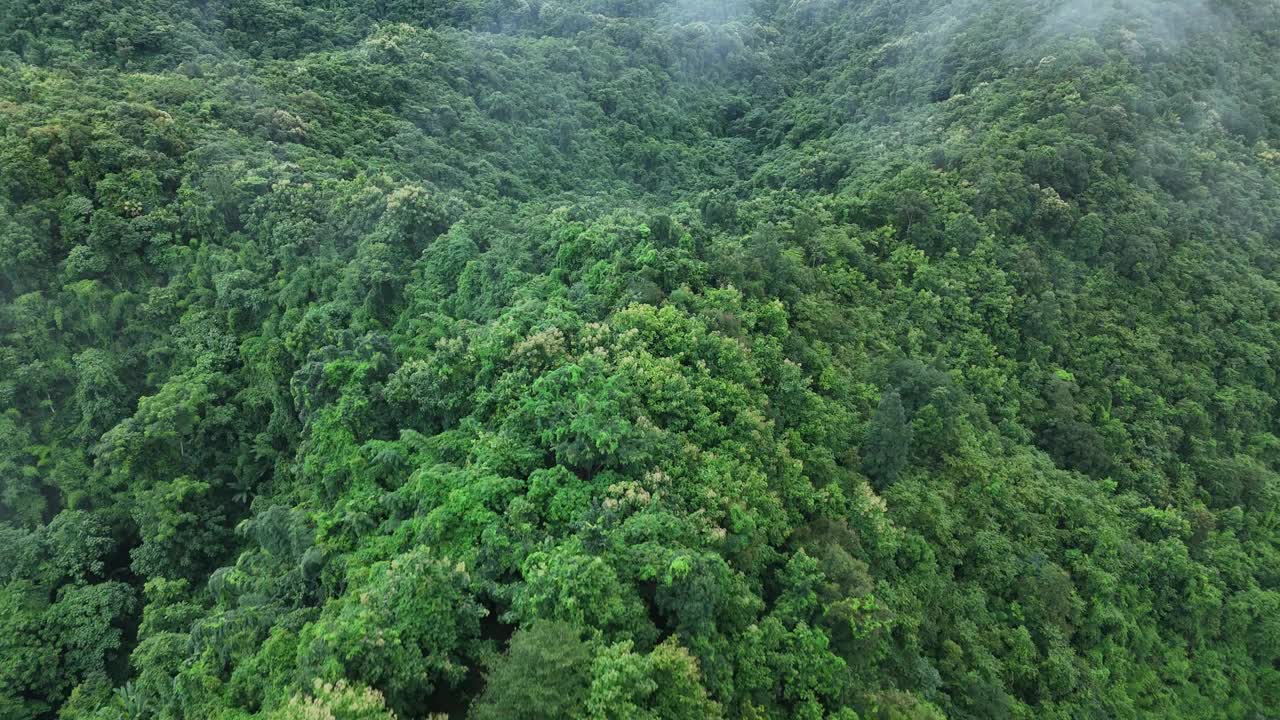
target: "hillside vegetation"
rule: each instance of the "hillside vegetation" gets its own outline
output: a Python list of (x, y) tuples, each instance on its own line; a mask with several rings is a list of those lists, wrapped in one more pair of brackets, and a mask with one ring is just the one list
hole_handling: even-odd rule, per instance
[(1273, 0), (0, 0), (0, 717), (12, 720), (509, 718), (843, 720), (1264, 718), (1280, 709), (1280, 8)]

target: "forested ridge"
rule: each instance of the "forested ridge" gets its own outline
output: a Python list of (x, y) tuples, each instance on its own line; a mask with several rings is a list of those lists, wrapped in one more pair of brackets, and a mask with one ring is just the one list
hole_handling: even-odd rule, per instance
[(942, 718), (1273, 718), (1280, 700), (1280, 4), (1266, 0), (0, 0), (0, 718), (19, 720), (510, 718), (938, 720)]

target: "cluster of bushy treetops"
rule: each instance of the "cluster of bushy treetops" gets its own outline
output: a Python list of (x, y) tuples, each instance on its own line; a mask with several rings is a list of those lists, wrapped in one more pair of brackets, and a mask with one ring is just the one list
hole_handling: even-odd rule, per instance
[(13, 720), (512, 718), (662, 719), (1268, 718), (1280, 705), (1280, 7), (1272, 0), (413, 0), (0, 0), (0, 717)]

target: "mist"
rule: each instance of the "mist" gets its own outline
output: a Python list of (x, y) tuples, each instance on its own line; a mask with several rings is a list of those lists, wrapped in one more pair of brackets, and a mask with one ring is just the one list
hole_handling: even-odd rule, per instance
[[(1184, 45), (1190, 36), (1199, 32), (1211, 32), (1221, 29), (1230, 12), (1224, 7), (1214, 7), (1202, 0), (1071, 0), (1060, 5), (1045, 17), (1033, 39), (1040, 40), (1062, 37), (1097, 36), (1116, 32), (1127, 33), (1127, 43), (1171, 49)], [(1131, 46), (1127, 49), (1135, 50), (1140, 48)]]

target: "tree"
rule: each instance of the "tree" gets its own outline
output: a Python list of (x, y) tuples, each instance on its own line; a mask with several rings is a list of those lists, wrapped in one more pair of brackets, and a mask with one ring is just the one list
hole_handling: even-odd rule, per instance
[(486, 678), (485, 690), (472, 706), (468, 716), (474, 720), (498, 720), (506, 717), (515, 720), (551, 720), (581, 716), (585, 709), (590, 686), (594, 652), (591, 644), (582, 640), (582, 630), (566, 622), (538, 620), (512, 634), (506, 653), (496, 661)]
[(358, 572), (352, 580), (352, 591), (327, 604), (320, 619), (303, 631), (298, 661), (309, 675), (332, 681), (345, 676), (383, 692), (397, 713), (415, 717), (428, 710), (434, 690), (457, 686), (464, 678), (485, 611), (468, 591), (469, 576), (463, 564), (435, 556), (427, 547), (419, 547)]
[(892, 484), (909, 459), (912, 441), (912, 429), (908, 423), (899, 393), (894, 388), (884, 393), (873, 416), (863, 444), (863, 470), (873, 481), (875, 488), (880, 489)]
[(315, 679), (310, 693), (293, 695), (284, 707), (268, 715), (269, 720), (395, 720), (396, 715), (385, 706), (382, 694), (372, 688), (349, 684), (345, 679), (332, 683)]
[(125, 667), (116, 660), (125, 643), (123, 629), (137, 602), (133, 589), (121, 582), (110, 581), (101, 584), (68, 587), (48, 610), (48, 622), (66, 659), (63, 670), (68, 679), (77, 683), (89, 680), (118, 681)]
[(0, 714), (19, 720), (34, 720), (48, 714), (62, 700), (66, 682), (59, 666), (60, 649), (44, 629), (44, 602), (30, 582), (20, 581), (0, 585)]
[(140, 492), (135, 505), (134, 518), (138, 525), (141, 543), (131, 551), (133, 571), (147, 578), (182, 578), (199, 577), (209, 570), (213, 560), (225, 553), (227, 531), (223, 524), (225, 517), (214, 496), (209, 483), (183, 476)]
[(671, 637), (647, 654), (635, 653), (629, 640), (602, 649), (594, 661), (585, 717), (595, 720), (656, 720), (670, 718), (674, 720), (697, 720), (721, 717), (721, 707), (709, 699), (702, 685), (697, 661)]

